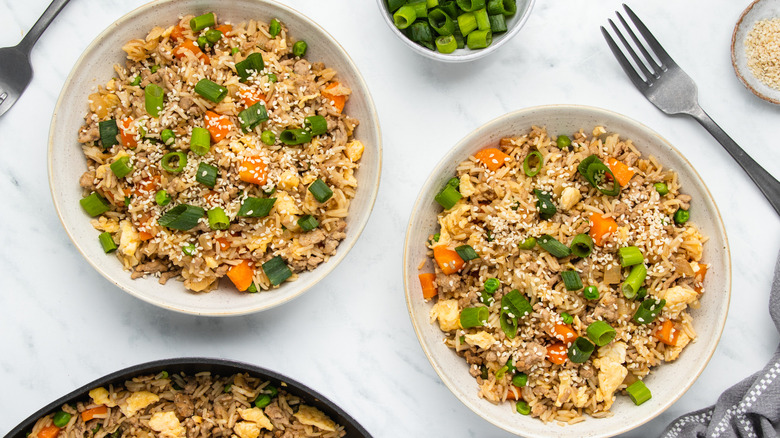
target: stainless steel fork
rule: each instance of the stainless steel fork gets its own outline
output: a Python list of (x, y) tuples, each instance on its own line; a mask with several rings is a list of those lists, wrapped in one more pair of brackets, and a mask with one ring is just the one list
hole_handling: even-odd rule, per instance
[(628, 60), (606, 29), (602, 26), (601, 31), (611, 50), (625, 72), (637, 88), (658, 108), (666, 114), (687, 114), (696, 119), (726, 150), (746, 172), (761, 191), (778, 214), (780, 214), (780, 182), (758, 164), (707, 115), (698, 103), (697, 86), (689, 76), (677, 65), (643, 23), (627, 5), (623, 4), (626, 13), (645, 41), (640, 40), (620, 13), (616, 11), (617, 16), (623, 27), (644, 59), (643, 61), (612, 20), (608, 20), (611, 27), (634, 62), (634, 65)]

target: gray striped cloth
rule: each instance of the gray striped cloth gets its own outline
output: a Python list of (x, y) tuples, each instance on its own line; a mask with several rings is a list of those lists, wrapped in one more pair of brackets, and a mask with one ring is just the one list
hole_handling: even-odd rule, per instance
[[(725, 391), (719, 398), (716, 405), (681, 416), (667, 427), (661, 438), (686, 438), (690, 437), (703, 438), (730, 438), (734, 437), (771, 438), (777, 437), (780, 429), (780, 345), (770, 362), (760, 371), (747, 378)], [(779, 332), (780, 330), (780, 260), (779, 258), (775, 271), (769, 305), (770, 314)]]

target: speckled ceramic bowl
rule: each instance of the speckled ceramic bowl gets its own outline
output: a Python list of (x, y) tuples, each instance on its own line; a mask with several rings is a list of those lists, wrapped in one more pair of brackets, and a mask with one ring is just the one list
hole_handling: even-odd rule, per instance
[(171, 374), (183, 372), (189, 375), (207, 371), (223, 377), (238, 373), (248, 373), (253, 376), (269, 381), (275, 386), (282, 387), (289, 393), (301, 398), (305, 403), (322, 411), (338, 424), (343, 425), (348, 437), (370, 438), (371, 436), (359, 423), (336, 404), (304, 385), (278, 373), (253, 365), (220, 359), (204, 358), (179, 358), (162, 360), (136, 365), (107, 375), (85, 385), (54, 401), (33, 414), (9, 432), (6, 438), (25, 438), (39, 418), (60, 410), (62, 405), (86, 399), (90, 390), (100, 386), (119, 385), (136, 376), (155, 374), (165, 371)]
[[(381, 169), (381, 137), (378, 119), (370, 93), (357, 68), (343, 48), (323, 29), (313, 21), (279, 2), (264, 0), (235, 0), (228, 2), (197, 0), (159, 0), (138, 8), (112, 24), (89, 46), (73, 68), (59, 97), (51, 125), (48, 157), (50, 185), (54, 204), (67, 233), (76, 247), (92, 266), (106, 278), (125, 291), (143, 300), (161, 307), (185, 313), (215, 316), (229, 316), (261, 311), (291, 300), (315, 285), (338, 265), (355, 243), (367, 222), (377, 194)], [(301, 273), (296, 281), (284, 283), (280, 288), (255, 294), (239, 293), (224, 280), (220, 288), (209, 293), (197, 294), (187, 292), (181, 282), (171, 281), (161, 286), (154, 277), (131, 280), (129, 272), (124, 271), (118, 259), (104, 254), (97, 240), (98, 233), (90, 224), (90, 219), (78, 204), (83, 192), (77, 181), (86, 168), (86, 161), (77, 142), (77, 134), (87, 110), (87, 95), (112, 77), (114, 63), (124, 64), (124, 52), (120, 49), (129, 39), (142, 38), (156, 25), (168, 26), (182, 15), (190, 13), (197, 15), (213, 10), (220, 19), (237, 23), (251, 19), (267, 21), (277, 18), (285, 24), (294, 38), (306, 40), (309, 46), (306, 59), (322, 62), (338, 71), (339, 78), (353, 90), (345, 111), (361, 122), (354, 135), (366, 145), (357, 176), (358, 188), (347, 218), (346, 238), (341, 242), (335, 256), (312, 271)]]
[(771, 103), (780, 104), (780, 90), (773, 88), (762, 82), (754, 75), (749, 67), (745, 47), (746, 37), (757, 21), (776, 18), (780, 18), (780, 0), (755, 0), (742, 13), (733, 31), (731, 45), (731, 56), (736, 75), (747, 89), (757, 96)]
[(465, 49), (456, 49), (453, 53), (447, 54), (441, 53), (435, 50), (431, 50), (412, 41), (395, 26), (392, 15), (388, 9), (387, 0), (377, 0), (378, 7), (383, 19), (395, 35), (412, 50), (419, 54), (432, 59), (445, 62), (466, 62), (476, 60), (494, 52), (516, 35), (524, 25), (531, 13), (535, 0), (517, 0), (517, 12), (506, 21), (507, 27), (507, 32), (493, 35), (493, 40), (491, 45), (483, 49), (475, 50)]
[[(625, 432), (643, 424), (660, 414), (682, 396), (704, 369), (716, 347), (725, 323), (730, 299), (731, 265), (727, 239), (720, 215), (707, 188), (691, 165), (672, 145), (646, 126), (616, 113), (592, 107), (561, 105), (529, 108), (505, 115), (488, 123), (469, 134), (449, 151), (435, 167), (423, 187), (412, 211), (406, 235), (403, 264), (406, 299), (411, 319), (419, 340), (434, 369), (448, 388), (468, 407), (486, 420), (510, 432), (526, 437), (606, 437)], [(652, 393), (652, 399), (637, 407), (625, 396), (618, 396), (612, 408), (613, 416), (601, 419), (587, 417), (585, 421), (565, 427), (517, 414), (511, 403), (496, 405), (478, 397), (478, 386), (475, 379), (469, 375), (467, 362), (442, 343), (443, 334), (437, 324), (430, 324), (429, 313), (433, 303), (423, 301), (418, 272), (432, 272), (431, 261), (426, 260), (425, 240), (438, 230), (437, 215), (441, 210), (433, 197), (454, 173), (457, 165), (480, 149), (497, 145), (500, 138), (528, 132), (533, 125), (546, 127), (550, 133), (575, 132), (582, 128), (588, 132), (596, 125), (605, 126), (608, 132), (617, 132), (624, 138), (630, 138), (643, 154), (654, 155), (661, 163), (677, 172), (683, 191), (692, 196), (690, 220), (696, 223), (709, 240), (705, 245), (703, 259), (710, 266), (705, 282), (706, 291), (700, 301), (701, 307), (691, 311), (699, 338), (685, 349), (677, 361), (657, 367), (645, 380)], [(426, 266), (418, 271), (421, 261), (426, 261)]]

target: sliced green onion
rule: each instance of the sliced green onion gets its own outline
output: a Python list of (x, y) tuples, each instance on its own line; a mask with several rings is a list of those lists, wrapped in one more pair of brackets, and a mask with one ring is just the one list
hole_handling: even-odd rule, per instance
[(58, 411), (53, 417), (52, 421), (55, 426), (61, 428), (65, 427), (69, 422), (72, 416), (72, 415), (63, 411)]
[(265, 144), (270, 146), (275, 144), (276, 138), (275, 134), (271, 131), (270, 130), (266, 130), (261, 133), (261, 141)]
[(489, 17), (486, 8), (482, 8), (474, 11), (475, 18), (477, 22), (477, 28), (480, 30), (490, 30), (491, 28)]
[(286, 145), (297, 145), (305, 143), (311, 141), (311, 133), (304, 129), (286, 129), (280, 133), (279, 139)]
[(528, 415), (531, 413), (531, 409), (529, 404), (525, 401), (521, 400), (517, 401), (515, 406), (518, 413), (522, 415)]
[(528, 250), (532, 249), (536, 246), (537, 242), (537, 239), (533, 237), (527, 237), (522, 241), (518, 244), (518, 248), (524, 250)]
[(599, 347), (609, 344), (616, 336), (616, 331), (607, 323), (598, 319), (588, 326), (586, 330), (587, 336)]
[(622, 291), (624, 296), (628, 299), (634, 298), (645, 280), (647, 272), (645, 265), (640, 263), (634, 266), (622, 285)]
[(111, 170), (118, 179), (124, 178), (128, 175), (134, 170), (133, 166), (129, 164), (130, 157), (126, 155), (115, 160), (110, 166)]
[(466, 46), (470, 49), (480, 49), (488, 47), (492, 42), (492, 33), (489, 28), (485, 30), (476, 30), (472, 32), (467, 35)]
[(459, 189), (460, 181), (460, 179), (456, 177), (454, 177), (450, 179), (447, 184), (451, 186), (456, 189)]
[(516, 0), (489, 0), (487, 6), (488, 11), (490, 15), (497, 14), (501, 14), (505, 16), (510, 16), (516, 13)]
[(502, 308), (500, 312), (499, 322), (502, 330), (509, 339), (513, 339), (517, 335), (518, 327), (518, 320), (520, 319), (515, 316), (510, 316), (510, 312)]
[(140, 75), (138, 75), (134, 77), (134, 78), (130, 83), (129, 85), (134, 86), (139, 86), (142, 80)]
[(575, 236), (572, 240), (570, 246), (572, 253), (576, 256), (581, 258), (585, 258), (589, 256), (593, 249), (594, 243), (591, 237), (587, 234), (582, 233)]
[(484, 8), (486, 4), (485, 0), (456, 0), (457, 5), (464, 11), (469, 12), (475, 11), (479, 9)]
[(293, 44), (292, 52), (294, 56), (298, 57), (302, 57), (305, 55), (308, 46), (306, 42), (302, 40), (298, 41)]
[(658, 182), (660, 183), (655, 183), (654, 186), (655, 190), (659, 193), (660, 196), (664, 196), (669, 193), (668, 185), (662, 182)]
[(221, 31), (214, 29), (209, 29), (205, 34), (205, 36), (209, 43), (213, 45), (217, 43), (223, 37), (223, 33)]
[(115, 119), (110, 119), (98, 123), (101, 142), (104, 149), (108, 149), (113, 146), (119, 143), (117, 136), (119, 134), (119, 130)]
[(148, 114), (153, 117), (158, 117), (163, 107), (164, 91), (160, 86), (152, 83), (146, 86), (144, 94), (145, 94), (145, 108)]
[(651, 298), (641, 302), (632, 319), (637, 323), (642, 324), (651, 324), (661, 312), (666, 303), (666, 299), (656, 300)]
[(417, 21), (410, 26), (406, 31), (406, 33), (411, 40), (415, 42), (419, 43), (427, 47), (433, 44), (434, 40), (434, 33), (432, 29), (429, 24), (425, 21)]
[(555, 204), (552, 201), (551, 196), (552, 194), (548, 192), (535, 189), (534, 188), (534, 192), (537, 198), (536, 205), (539, 211), (540, 219), (547, 220), (553, 217), (557, 211)]
[(206, 28), (213, 27), (217, 24), (213, 13), (207, 13), (202, 15), (195, 17), (190, 20), (190, 26), (192, 31), (195, 32), (202, 30)]
[(652, 397), (651, 392), (646, 386), (643, 381), (639, 380), (626, 387), (626, 391), (631, 399), (637, 406), (642, 404), (648, 400)]
[(572, 145), (571, 144), (572, 142), (570, 138), (566, 135), (559, 135), (556, 140), (556, 144), (558, 148), (563, 149), (567, 148)]
[(304, 119), (304, 127), (311, 132), (312, 135), (321, 135), (327, 133), (327, 121), (324, 116), (316, 115), (314, 116), (309, 116)]
[(485, 281), (483, 286), (484, 292), (490, 295), (494, 294), (498, 289), (500, 286), (500, 281), (496, 278), (490, 278)]
[(437, 50), (441, 53), (447, 54), (452, 53), (458, 48), (456, 38), (452, 35), (447, 35), (436, 38), (435, 42)]
[(436, 242), (438, 242), (440, 238), (440, 233), (435, 233), (433, 236), (433, 240)]
[(273, 19), (272, 19), (269, 25), (269, 33), (272, 38), (274, 38), (280, 34), (281, 30), (281, 24), (279, 20), (275, 18)]
[(397, 10), (393, 15), (393, 19), (394, 23), (397, 28), (402, 30), (407, 28), (412, 25), (415, 21), (417, 17), (416, 13), (415, 8), (409, 5), (404, 5)]
[[(578, 166), (578, 172), (593, 186), (603, 194), (610, 196), (616, 196), (620, 191), (620, 186), (609, 167), (603, 164), (596, 154), (594, 154), (583, 160)], [(602, 185), (607, 179), (606, 174), (611, 175), (612, 188), (610, 189)]]
[(269, 405), (271, 402), (271, 397), (267, 394), (259, 394), (257, 398), (253, 402), (256, 407), (260, 409), (262, 409)]
[(475, 307), (468, 307), (463, 309), (460, 314), (460, 324), (465, 329), (482, 326), (485, 325), (489, 316), (489, 311), (487, 307), (483, 306), (479, 306)]
[(128, 196), (125, 196), (124, 199), (124, 204), (126, 207), (129, 206), (132, 200), (132, 197)]
[[(523, 162), (523, 169), (526, 176), (531, 177), (537, 175), (540, 171), (542, 167), (543, 163), (543, 158), (541, 154), (538, 150), (536, 150), (529, 153), (525, 158)], [(532, 165), (532, 159), (536, 157), (536, 163)]]
[(277, 396), (278, 392), (278, 389), (275, 387), (271, 385), (269, 385), (265, 387), (265, 392), (269, 393), (269, 394), (272, 398)]
[(258, 291), (256, 284), (253, 281), (248, 288), (247, 287), (246, 292), (251, 293), (257, 293)]
[(168, 211), (159, 218), (158, 222), (161, 226), (178, 230), (185, 231), (195, 227), (198, 223), (199, 219), (205, 216), (205, 210), (200, 207), (187, 204), (179, 204)]
[(205, 49), (210, 45), (205, 35), (201, 35), (197, 37), (196, 41), (196, 45), (200, 48)]
[(241, 82), (245, 81), (253, 74), (259, 74), (264, 68), (264, 62), (261, 53), (256, 52), (249, 55), (242, 61), (235, 64), (236, 70)]
[(230, 225), (230, 221), (227, 215), (224, 210), (220, 207), (215, 207), (207, 212), (207, 216), (209, 224), (209, 227), (213, 230), (223, 230), (228, 229)]
[(319, 203), (323, 203), (327, 201), (332, 197), (333, 193), (332, 191), (323, 180), (318, 178), (310, 185), (308, 189)]
[(428, 21), (431, 27), (441, 36), (450, 36), (454, 34), (455, 30), (455, 23), (450, 16), (441, 9), (436, 8), (428, 13)]
[(626, 267), (636, 265), (642, 263), (644, 259), (641, 251), (638, 247), (634, 246), (627, 247), (623, 247), (618, 250), (620, 261), (622, 267)]
[(452, 208), (462, 197), (458, 190), (448, 184), (444, 188), (440, 193), (436, 195), (435, 199), (443, 208), (448, 209)]
[(458, 7), (455, 0), (444, 0), (440, 1), (439, 8), (449, 16), (449, 17), (455, 19), (458, 15)]
[(598, 299), (600, 295), (597, 286), (592, 285), (587, 287), (583, 290), (583, 296), (588, 300), (594, 300)]
[(277, 75), (272, 73), (268, 73), (267, 76), (269, 82), (274, 83), (278, 81)]
[(537, 244), (552, 255), (557, 258), (561, 258), (571, 255), (571, 250), (567, 246), (563, 244), (553, 237), (546, 234), (541, 236), (537, 240)]
[(219, 170), (218, 167), (203, 162), (199, 163), (196, 175), (196, 181), (207, 186), (208, 187), (213, 189), (216, 184), (216, 182)]
[(528, 376), (524, 373), (522, 372), (518, 372), (520, 373), (515, 374), (512, 379), (512, 383), (513, 385), (521, 388), (527, 385), (528, 380)]
[(582, 363), (586, 362), (593, 352), (595, 347), (594, 344), (584, 337), (578, 337), (572, 344), (569, 348), (567, 353), (570, 360), (574, 363)]
[(319, 222), (314, 216), (310, 215), (305, 215), (299, 218), (297, 222), (299, 227), (305, 231), (311, 231), (319, 226)]
[(410, 0), (407, 4), (413, 8), (414, 8), (417, 19), (422, 19), (427, 18), (428, 10), (427, 4), (427, 0)]
[(505, 16), (501, 14), (497, 14), (495, 15), (490, 15), (489, 17), (490, 29), (493, 34), (502, 33), (508, 30)]
[(79, 202), (82, 207), (90, 216), (95, 217), (100, 215), (110, 210), (111, 209), (110, 205), (106, 199), (96, 192), (92, 192), (91, 194), (81, 199)]
[(174, 132), (170, 129), (166, 129), (162, 130), (160, 135), (162, 140), (164, 144), (169, 146), (175, 142), (175, 136)]
[(462, 36), (467, 36), (478, 27), (475, 15), (473, 12), (468, 12), (458, 16), (457, 19), (458, 28)]
[(209, 131), (205, 128), (197, 127), (193, 127), (190, 142), (190, 150), (194, 153), (198, 155), (203, 156), (207, 154), (210, 150), (210, 143), (211, 139)]
[(561, 317), (563, 322), (566, 324), (572, 324), (573, 322), (573, 316), (570, 314), (566, 312), (564, 312), (560, 314)]
[(197, 253), (197, 248), (194, 244), (188, 243), (183, 245), (182, 246), (182, 252), (186, 255), (191, 257), (196, 255)]
[(248, 108), (242, 111), (238, 115), (239, 123), (244, 133), (248, 133), (261, 123), (267, 121), (268, 119), (267, 109), (264, 103), (261, 101), (254, 104)]
[(689, 219), (690, 215), (689, 211), (683, 209), (679, 209), (673, 214), (673, 219), (676, 224), (681, 225), (685, 224)]
[(171, 197), (166, 190), (162, 189), (158, 190), (155, 194), (155, 202), (160, 206), (164, 206), (168, 205), (171, 201)]
[(465, 261), (467, 261), (480, 258), (479, 257), (474, 248), (469, 245), (462, 245), (455, 248), (455, 250), (461, 258)]
[(500, 380), (506, 373), (509, 369), (509, 367), (505, 365), (500, 368), (497, 371), (495, 375), (496, 380)]
[(204, 78), (199, 81), (195, 86), (194, 91), (206, 99), (218, 104), (226, 97), (228, 92), (227, 88), (212, 81)]
[[(179, 173), (183, 171), (187, 163), (187, 159), (186, 155), (182, 152), (169, 152), (163, 156), (160, 163), (162, 168), (167, 171), (173, 173)], [(172, 165), (175, 161), (176, 165)]]
[(262, 268), (272, 285), (277, 286), (283, 282), (291, 276), (292, 276), (292, 272), (285, 262), (282, 257), (277, 255), (268, 261), (262, 264)]
[(527, 298), (516, 289), (514, 289), (502, 297), (501, 306), (513, 314), (514, 317), (519, 318), (523, 317), (531, 313), (533, 309)]
[(109, 232), (104, 232), (99, 235), (99, 241), (105, 253), (109, 253), (114, 251), (118, 248), (111, 235)]
[(643, 287), (641, 287), (637, 293), (634, 299), (637, 301), (643, 301), (647, 295), (647, 288)]
[(464, 38), (459, 29), (460, 28), (456, 28), (454, 35), (458, 49), (462, 49), (465, 48), (465, 42)]
[(568, 291), (575, 291), (581, 289), (583, 286), (579, 273), (573, 270), (561, 271), (561, 276), (564, 283), (565, 287)]
[(401, 7), (406, 4), (406, 0), (386, 0), (386, 2), (389, 12), (393, 13)]
[(267, 216), (270, 212), (277, 198), (261, 198), (249, 197), (244, 200), (239, 210), (238, 216), (243, 217), (252, 217), (259, 218)]

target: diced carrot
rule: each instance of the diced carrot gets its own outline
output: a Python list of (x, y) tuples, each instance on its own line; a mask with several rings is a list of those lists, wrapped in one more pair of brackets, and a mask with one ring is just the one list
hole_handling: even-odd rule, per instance
[(233, 26), (230, 24), (221, 24), (223, 25), (219, 25), (214, 28), (215, 29), (223, 33), (224, 36), (227, 37), (227, 34), (233, 30)]
[(421, 284), (423, 296), (426, 300), (437, 296), (437, 288), (435, 282), (435, 273), (424, 273), (418, 275), (419, 280)]
[(508, 388), (507, 397), (506, 395), (506, 400), (513, 400), (518, 401), (523, 399), (522, 395), (521, 388), (518, 387), (511, 384)]
[(237, 94), (246, 107), (249, 107), (261, 101), (266, 102), (264, 94), (259, 90), (255, 88), (247, 86), (242, 85), (240, 89)]
[(653, 335), (661, 342), (667, 345), (671, 346), (675, 346), (679, 335), (679, 331), (674, 327), (674, 323), (670, 320), (666, 319), (659, 328)]
[(601, 246), (606, 235), (615, 232), (617, 229), (617, 224), (613, 219), (597, 213), (593, 213), (590, 217), (590, 229), (589, 233), (596, 245)]
[(695, 284), (694, 289), (697, 293), (701, 293), (703, 289), (703, 283), (708, 270), (708, 265), (699, 263), (698, 265), (699, 269), (694, 275), (695, 280)]
[(450, 249), (443, 245), (438, 245), (433, 248), (434, 253), (434, 257), (438, 265), (444, 274), (449, 275), (457, 272), (463, 267), (465, 263), (455, 250)]
[(474, 157), (492, 171), (495, 171), (504, 165), (510, 157), (499, 149), (495, 148), (487, 148), (481, 150), (474, 154)]
[(205, 114), (204, 118), (206, 127), (210, 133), (212, 138), (216, 142), (218, 142), (225, 138), (230, 132), (234, 125), (227, 116), (221, 115), (209, 110)]
[(180, 59), (186, 58), (186, 52), (189, 51), (190, 52), (204, 63), (209, 63), (209, 57), (204, 53), (201, 50), (193, 41), (188, 39), (184, 39), (184, 41), (174, 48), (173, 51), (174, 56)]
[(333, 90), (337, 88), (340, 84), (336, 80), (327, 86), (322, 92), (321, 96), (333, 102), (334, 106), (340, 114), (343, 110), (346, 102), (346, 96), (342, 95), (334, 95), (327, 91), (329, 90)]
[(108, 410), (106, 406), (102, 405), (97, 407), (85, 410), (81, 413), (82, 421), (86, 422), (92, 420), (95, 416), (107, 414)]
[(227, 238), (220, 237), (215, 239), (221, 251), (225, 251), (231, 247), (230, 243)]
[(185, 38), (183, 31), (184, 30), (180, 25), (176, 25), (173, 29), (170, 36), (173, 41), (179, 42), (183, 41)]
[(231, 280), (239, 291), (244, 291), (250, 287), (253, 281), (254, 271), (252, 267), (252, 263), (248, 260), (244, 260), (239, 264), (235, 265), (230, 268), (227, 273), (228, 278)]
[(221, 198), (221, 197), (218, 191), (210, 190), (204, 194), (203, 197), (209, 205), (212, 205), (217, 203)]
[(567, 345), (570, 345), (578, 336), (576, 332), (570, 325), (564, 324), (556, 324), (553, 329), (552, 336), (557, 339), (563, 342)]
[(138, 184), (136, 188), (133, 193), (137, 196), (142, 196), (156, 193), (160, 183), (160, 176), (157, 174), (151, 175), (153, 176), (143, 178)]
[(135, 148), (137, 145), (137, 141), (135, 137), (135, 133), (131, 132), (133, 120), (132, 118), (125, 118), (120, 121), (120, 138), (123, 145), (128, 148)]
[(620, 186), (625, 186), (633, 176), (636, 172), (627, 165), (619, 161), (612, 157), (609, 157), (607, 161), (608, 166), (614, 175), (617, 181)]
[(139, 224), (138, 228), (139, 232), (139, 239), (142, 241), (146, 241), (152, 239), (155, 231), (153, 227), (149, 225), (151, 219), (151, 215), (147, 213), (142, 213), (144, 214), (140, 214), (137, 220)]
[(60, 428), (52, 424), (45, 427), (38, 432), (37, 435), (38, 438), (54, 438), (58, 436), (60, 432)]
[(562, 364), (567, 360), (568, 356), (568, 349), (565, 344), (561, 343), (557, 343), (547, 347), (547, 359), (551, 362), (557, 364)]
[(266, 167), (267, 167), (266, 163), (259, 157), (248, 157), (243, 160), (239, 169), (239, 176), (242, 181), (256, 184), (261, 186), (265, 184), (267, 179)]

